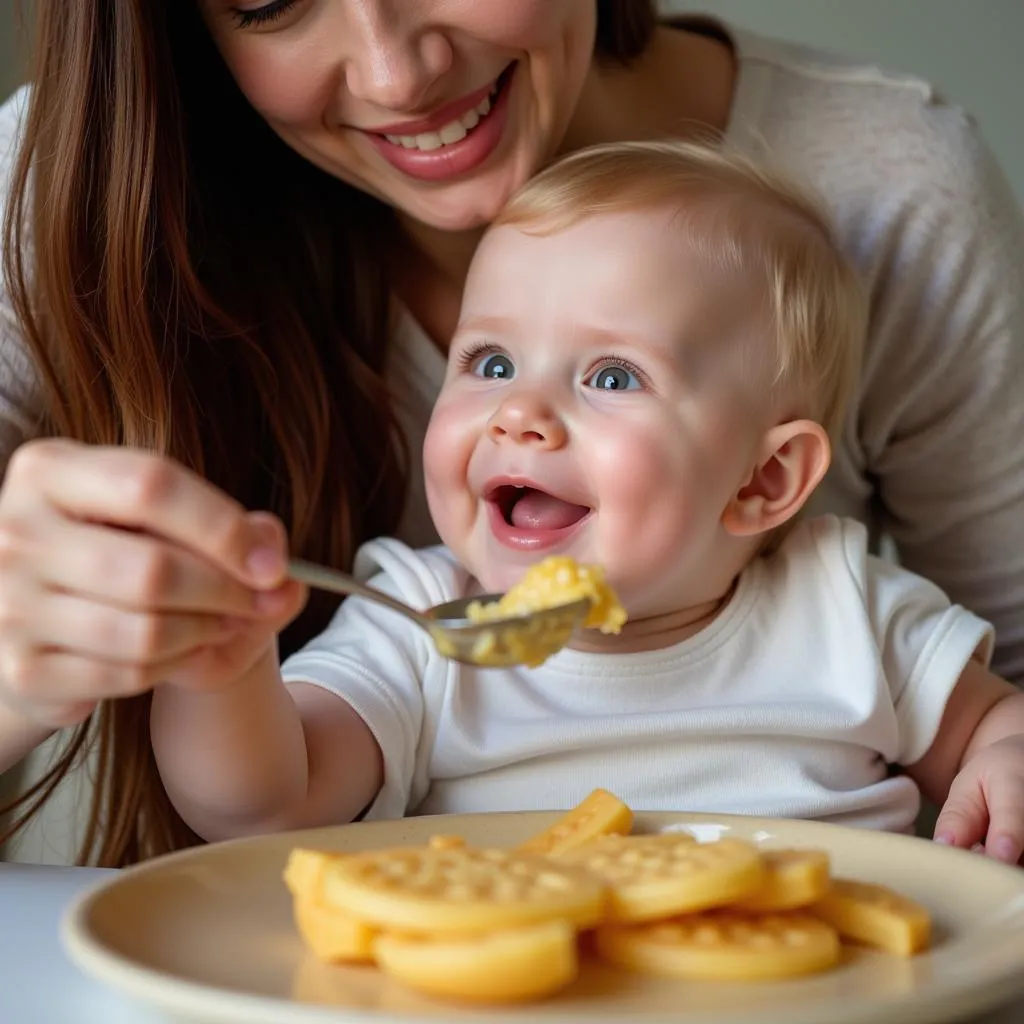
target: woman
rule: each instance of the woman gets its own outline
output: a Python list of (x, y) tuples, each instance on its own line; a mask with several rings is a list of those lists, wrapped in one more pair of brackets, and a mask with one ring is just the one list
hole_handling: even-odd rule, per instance
[[(612, 138), (721, 133), (738, 149), (763, 145), (819, 188), (873, 290), (873, 320), (858, 399), (824, 499), (832, 510), (868, 517), (894, 535), (905, 561), (998, 625), (997, 671), (1024, 677), (1024, 448), (1024, 409), (1012, 387), (1024, 364), (1024, 231), (1008, 190), (966, 119), (919, 83), (733, 33), (704, 20), (659, 27), (649, 0), (406, 0), (201, 0), (189, 2), (76, 0), (38, 0), (35, 85), (3, 113), (16, 156), (8, 168), (2, 458), (9, 460), (0, 501), (0, 768), (15, 761), (54, 728), (82, 722), (65, 756), (28, 803), (38, 804), (87, 744), (86, 729), (98, 701), (99, 795), (81, 856), (118, 865), (192, 841), (166, 799), (148, 746), (148, 688), (169, 677), (200, 688), (230, 653), (238, 630), (278, 630), (305, 598), (281, 578), (285, 549), (344, 567), (360, 539), (397, 530), (410, 541), (428, 540), (417, 453), (476, 237), (510, 193), (557, 153)], [(317, 594), (280, 639), (289, 650), (323, 624), (333, 605)]]

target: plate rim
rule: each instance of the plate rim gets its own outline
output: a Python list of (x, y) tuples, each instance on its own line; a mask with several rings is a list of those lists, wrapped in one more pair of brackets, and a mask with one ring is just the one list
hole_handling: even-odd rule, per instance
[[(439, 822), (492, 820), (499, 817), (556, 821), (566, 811), (501, 811), (434, 815), (287, 831), (201, 845), (150, 859), (95, 882), (70, 902), (61, 915), (59, 939), (67, 955), (79, 969), (131, 998), (177, 1013), (191, 1014), (208, 1021), (236, 1024), (243, 1021), (272, 1020), (285, 1024), (349, 1024), (371, 1021), (375, 1024), (419, 1024), (432, 1019), (419, 1014), (301, 1002), (274, 996), (256, 995), (187, 979), (168, 971), (141, 964), (113, 950), (90, 931), (89, 916), (96, 904), (110, 891), (145, 876), (195, 860), (271, 842), (302, 845), (302, 837), (375, 826), (392, 827), (405, 822), (426, 838)], [(955, 1021), (969, 1014), (989, 1013), (1016, 996), (1024, 996), (1024, 961), (1014, 974), (1007, 967), (983, 973), (971, 982), (949, 985), (936, 978), (937, 989), (880, 999), (858, 1000), (863, 1020), (912, 1003), (930, 1024)], [(827, 835), (858, 833), (872, 844), (902, 846), (926, 843), (935, 857), (972, 858), (976, 869), (1015, 877), (1024, 900), (1024, 870), (910, 835), (864, 830), (829, 822), (701, 812), (634, 811), (636, 821), (677, 825), (732, 826), (740, 822), (745, 830), (770, 832), (778, 826)], [(458, 1022), (478, 1020), (497, 1024), (509, 1010), (509, 1018), (523, 1023), (529, 1018), (523, 1007), (477, 1007), (460, 1004)], [(550, 1024), (594, 1024), (594, 1016), (569, 1009), (549, 1017)], [(742, 1024), (750, 1016), (693, 1016), (685, 1024)], [(669, 1013), (652, 1013), (638, 1019), (663, 1022), (680, 1018)], [(600, 1019), (611, 1024), (618, 1017), (604, 1017)], [(633, 1022), (635, 1012), (621, 1018)], [(1024, 936), (1024, 928), (1014, 930)]]

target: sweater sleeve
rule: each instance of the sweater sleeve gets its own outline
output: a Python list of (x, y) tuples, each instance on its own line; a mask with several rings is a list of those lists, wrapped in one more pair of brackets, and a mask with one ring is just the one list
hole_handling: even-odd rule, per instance
[(1024, 684), (1024, 303), (1024, 215), (971, 117), (921, 79), (813, 50), (739, 33), (741, 68), (729, 137), (745, 149), (770, 155), (816, 189), (830, 209), (841, 246), (860, 269), (870, 293), (870, 316), (861, 373), (831, 470), (815, 500), (815, 510), (856, 516), (895, 540), (902, 565), (939, 585), (953, 599), (995, 626), (994, 670)]
[(992, 668), (1008, 678), (1024, 683), (1024, 242), (1024, 220), (1009, 187), (968, 118), (951, 108), (935, 104), (921, 107), (920, 148), (905, 153), (905, 182), (900, 190), (899, 233), (891, 237), (885, 269), (872, 283), (874, 337), (865, 374), (858, 416), (868, 475), (875, 479), (885, 528), (897, 544), (902, 565), (936, 583), (954, 600), (993, 624), (997, 636)]

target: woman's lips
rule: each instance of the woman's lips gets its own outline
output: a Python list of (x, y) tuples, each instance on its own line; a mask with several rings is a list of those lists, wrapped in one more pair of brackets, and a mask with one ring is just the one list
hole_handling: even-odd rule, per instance
[[(498, 78), (498, 90), (491, 100), (488, 112), (480, 117), (473, 127), (466, 129), (465, 137), (427, 149), (409, 147), (375, 132), (364, 133), (380, 154), (395, 168), (410, 177), (429, 182), (441, 182), (467, 174), (479, 167), (494, 151), (502, 139), (508, 119), (509, 97), (515, 76), (515, 64)], [(449, 128), (445, 124), (439, 131), (408, 134), (419, 135), (421, 143), (425, 136), (441, 136)], [(473, 117), (464, 111), (449, 122), (467, 118), (471, 121)], [(428, 137), (427, 145), (434, 145), (436, 140)], [(420, 123), (436, 123), (436, 117)], [(477, 104), (466, 108), (472, 112), (477, 109)], [(396, 138), (400, 133), (387, 132)]]
[(496, 92), (500, 76), (487, 85), (459, 99), (445, 105), (428, 118), (400, 122), (365, 130), (377, 135), (389, 135), (406, 136), (438, 131), (447, 124), (465, 115), (469, 110), (478, 106), (485, 98), (492, 97)]

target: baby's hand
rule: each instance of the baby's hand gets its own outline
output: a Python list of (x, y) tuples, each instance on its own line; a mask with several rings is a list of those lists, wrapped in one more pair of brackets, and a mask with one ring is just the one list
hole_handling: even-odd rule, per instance
[(955, 777), (935, 827), (935, 840), (967, 849), (982, 843), (987, 856), (1016, 865), (1024, 851), (1024, 736), (1009, 736), (992, 744), (975, 754)]

